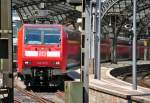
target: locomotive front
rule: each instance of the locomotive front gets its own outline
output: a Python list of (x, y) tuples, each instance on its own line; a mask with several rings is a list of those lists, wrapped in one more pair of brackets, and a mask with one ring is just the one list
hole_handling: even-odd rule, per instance
[[(33, 76), (34, 73), (47, 72), (49, 72), (49, 70), (56, 69), (60, 69), (60, 71), (64, 71), (66, 67), (65, 57), (66, 57), (64, 52), (65, 48), (62, 46), (65, 45), (65, 41), (66, 37), (62, 29), (62, 26), (58, 25), (50, 25), (32, 24), (26, 24), (20, 29), (18, 37), (18, 71), (26, 76), (27, 75)], [(43, 74), (46, 75), (46, 74), (47, 73)], [(40, 75), (39, 73), (38, 75)], [(48, 74), (49, 76), (49, 73)]]

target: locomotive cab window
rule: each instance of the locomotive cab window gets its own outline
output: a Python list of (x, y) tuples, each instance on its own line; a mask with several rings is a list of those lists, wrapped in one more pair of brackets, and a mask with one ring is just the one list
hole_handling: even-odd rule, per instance
[(58, 32), (55, 31), (53, 32), (49, 30), (45, 31), (44, 32), (44, 44), (49, 44), (56, 43), (60, 43), (60, 30), (59, 32), (57, 31)]
[(33, 29), (34, 28), (30, 29), (26, 29), (25, 32), (25, 44), (41, 44), (42, 43), (41, 40), (41, 30)]
[(60, 43), (60, 32), (61, 32), (60, 28), (26, 28), (25, 33), (25, 44), (53, 44)]

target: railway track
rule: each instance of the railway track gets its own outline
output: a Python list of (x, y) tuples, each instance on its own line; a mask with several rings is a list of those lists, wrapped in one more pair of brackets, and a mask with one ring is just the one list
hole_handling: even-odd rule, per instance
[[(148, 88), (150, 88), (150, 72), (148, 71), (138, 71), (137, 73), (137, 77), (138, 85)], [(132, 73), (130, 72), (131, 73), (126, 73), (122, 75), (118, 76), (118, 78), (122, 80), (127, 82), (132, 83)]]
[(14, 98), (14, 103), (22, 103), (22, 100), (18, 99), (19, 98)]
[(63, 100), (65, 100), (65, 96), (64, 92), (60, 91), (58, 91), (54, 94)]
[(141, 81), (140, 81), (142, 86), (145, 87), (150, 88), (150, 73), (146, 73), (146, 74), (142, 76)]
[[(24, 89), (21, 89), (25, 87), (21, 85), (25, 84), (22, 82), (24, 81), (21, 81), (17, 79), (15, 84), (14, 95), (15, 99), (14, 97), (14, 103), (65, 103), (65, 95), (64, 90), (64, 86), (63, 82), (60, 86), (53, 87), (45, 86), (47, 87), (38, 86), (40, 87), (33, 86), (26, 89), (28, 90)], [(64, 81), (69, 80), (73, 80), (67, 76), (63, 76), (62, 78), (64, 78)]]
[[(32, 91), (28, 91), (24, 89), (22, 89), (18, 87), (16, 87), (17, 90), (27, 96), (35, 100), (39, 103), (58, 103), (54, 100), (50, 100), (46, 98), (45, 98), (42, 96), (40, 96)], [(14, 99), (14, 103), (24, 103), (22, 102), (18, 99)]]

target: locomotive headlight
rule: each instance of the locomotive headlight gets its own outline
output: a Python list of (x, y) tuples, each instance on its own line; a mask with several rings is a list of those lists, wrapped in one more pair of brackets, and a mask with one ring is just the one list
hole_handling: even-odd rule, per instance
[(30, 61), (25, 61), (24, 64), (27, 65), (32, 64)]
[(59, 65), (61, 63), (57, 61), (56, 64), (57, 65)]
[(52, 64), (57, 65), (61, 64), (60, 63), (59, 61), (54, 61), (56, 62), (52, 62)]

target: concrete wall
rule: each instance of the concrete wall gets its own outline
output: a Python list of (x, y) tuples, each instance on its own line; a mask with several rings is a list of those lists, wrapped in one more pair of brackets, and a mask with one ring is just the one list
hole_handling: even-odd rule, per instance
[(88, 103), (137, 103), (139, 102), (134, 102), (129, 99), (128, 100), (126, 99), (120, 98), (122, 97), (113, 96), (113, 95), (102, 92), (92, 89), (90, 89), (89, 92), (89, 100), (90, 102)]

